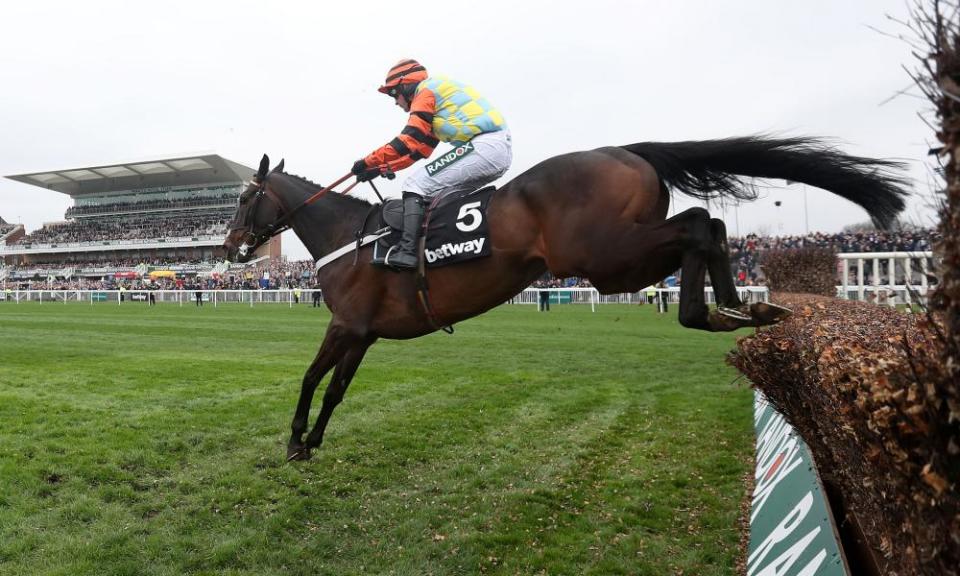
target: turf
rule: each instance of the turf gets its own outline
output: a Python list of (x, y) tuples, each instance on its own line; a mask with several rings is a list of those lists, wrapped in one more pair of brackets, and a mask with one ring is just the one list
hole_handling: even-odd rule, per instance
[(283, 455), (302, 373), (315, 353), (329, 317), (327, 310), (273, 305), (204, 307), (0, 302), (0, 574), (58, 575), (303, 574), (732, 574), (738, 547), (737, 515), (753, 447), (751, 392), (722, 361), (735, 336), (684, 330), (672, 315), (658, 316), (651, 306), (556, 306), (547, 314), (531, 306), (505, 306), (458, 326), (455, 335), (437, 334), (407, 342), (380, 341), (370, 351), (311, 462), (286, 464)]

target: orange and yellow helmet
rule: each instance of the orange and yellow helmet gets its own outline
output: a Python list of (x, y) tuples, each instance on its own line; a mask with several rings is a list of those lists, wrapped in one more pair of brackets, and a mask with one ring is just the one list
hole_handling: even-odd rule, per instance
[(424, 80), (428, 77), (426, 69), (417, 61), (412, 59), (405, 59), (400, 61), (390, 68), (383, 85), (377, 90), (391, 96), (396, 96), (401, 86), (408, 84), (417, 84)]

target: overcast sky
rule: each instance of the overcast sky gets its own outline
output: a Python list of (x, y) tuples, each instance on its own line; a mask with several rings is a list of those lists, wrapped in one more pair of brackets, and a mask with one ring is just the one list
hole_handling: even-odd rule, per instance
[[(514, 136), (514, 164), (501, 183), (552, 155), (613, 144), (719, 138), (763, 132), (833, 137), (851, 154), (907, 160), (918, 192), (904, 216), (917, 223), (933, 225), (926, 154), (935, 136), (917, 115), (930, 109), (914, 88), (905, 96), (889, 99), (912, 83), (903, 68), (917, 68), (909, 46), (870, 28), (897, 34), (907, 31), (887, 16), (905, 21), (909, 4), (905, 0), (593, 1), (364, 2), (360, 3), (212, 1), (125, 2), (32, 1), (2, 3), (0, 45), (0, 174), (7, 175), (211, 151), (254, 168), (265, 151), (274, 162), (286, 157), (287, 171), (326, 183), (347, 172), (353, 161), (396, 136), (407, 116), (376, 90), (389, 66), (403, 57), (418, 58), (428, 69), (472, 84), (505, 115)], [(723, 214), (730, 233), (833, 231), (868, 218), (860, 208), (818, 190), (799, 187), (766, 191), (758, 201)], [(62, 220), (69, 196), (4, 179), (0, 183), (0, 217), (34, 230), (44, 222)], [(308, 257), (301, 245), (287, 235), (284, 250), (292, 258)], [(399, 196), (399, 179), (379, 188)]]

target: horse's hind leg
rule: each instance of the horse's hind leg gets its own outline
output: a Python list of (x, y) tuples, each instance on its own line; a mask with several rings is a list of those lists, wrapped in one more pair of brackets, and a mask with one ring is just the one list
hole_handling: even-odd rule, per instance
[(720, 313), (739, 320), (743, 320), (749, 316), (751, 326), (762, 326), (779, 322), (791, 314), (790, 310), (773, 304), (761, 302), (745, 305), (739, 297), (736, 288), (730, 263), (726, 229), (723, 221), (715, 218), (711, 220), (711, 231), (714, 243), (714, 248), (711, 253), (708, 262), (708, 268)]
[(711, 231), (711, 220), (708, 212), (702, 208), (691, 208), (661, 222), (655, 223), (638, 223), (621, 235), (614, 233), (615, 241), (608, 235), (604, 240), (608, 248), (601, 252), (594, 252), (589, 266), (583, 267), (589, 272), (587, 276), (602, 293), (633, 292), (658, 281), (677, 270), (681, 270), (679, 321), (685, 327), (707, 330), (734, 329), (714, 323), (704, 297), (704, 285), (708, 262), (715, 247)]
[(721, 245), (717, 241), (715, 233), (723, 233), (723, 246), (726, 246), (726, 234), (721, 221), (710, 218), (710, 213), (702, 208), (690, 208), (656, 226), (644, 230), (640, 238), (658, 238), (657, 247), (646, 246), (637, 255), (641, 257), (647, 273), (654, 273), (659, 279), (680, 267), (681, 276), (679, 321), (684, 327), (715, 332), (724, 332), (750, 325), (751, 317), (744, 315), (739, 318), (731, 318), (710, 310), (703, 295), (708, 267), (712, 278), (720, 278), (721, 285), (718, 297), (723, 301), (734, 302), (737, 296), (730, 270), (729, 256), (721, 252)]
[[(750, 325), (752, 319), (747, 316), (737, 319), (710, 311), (705, 301), (704, 288), (708, 265), (717, 269), (716, 274), (722, 278), (722, 266), (730, 266), (719, 258), (719, 245), (714, 240), (712, 220), (705, 209), (697, 207), (686, 210), (668, 219), (658, 222), (636, 222), (625, 228), (597, 225), (588, 245), (601, 245), (603, 250), (564, 250), (562, 246), (547, 255), (547, 264), (553, 272), (562, 275), (579, 275), (587, 277), (602, 294), (633, 292), (660, 280), (680, 268), (681, 274), (679, 320), (684, 327), (713, 331), (728, 331)], [(730, 279), (729, 294), (724, 291), (724, 298), (737, 297), (728, 268), (726, 273)], [(564, 259), (571, 254), (586, 254), (582, 260)]]
[(713, 217), (710, 221), (710, 229), (712, 244), (708, 259), (708, 270), (718, 306), (735, 309), (743, 304), (738, 295), (730, 262), (726, 228), (723, 221)]
[[(755, 305), (748, 308), (743, 305), (737, 294), (730, 265), (725, 226), (720, 219), (711, 219), (708, 212), (701, 208), (692, 208), (677, 216), (686, 216), (686, 228), (683, 236), (684, 248), (682, 267), (679, 320), (684, 326), (712, 331), (731, 331), (743, 327), (770, 323), (759, 317)], [(718, 306), (717, 310), (710, 311), (705, 302), (704, 293), (705, 271), (709, 269)]]
[(683, 250), (681, 261), (681, 284), (679, 314), (678, 319), (683, 326), (696, 329), (713, 330), (710, 322), (709, 311), (704, 298), (704, 290), (707, 265), (713, 245), (709, 213), (703, 208), (691, 208), (667, 220), (667, 224), (677, 220), (682, 227), (679, 237)]

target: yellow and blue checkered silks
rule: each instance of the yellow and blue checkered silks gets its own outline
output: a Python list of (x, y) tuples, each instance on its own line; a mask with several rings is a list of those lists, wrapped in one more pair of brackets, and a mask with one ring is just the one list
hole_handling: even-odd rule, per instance
[(422, 81), (417, 87), (417, 93), (427, 89), (435, 95), (435, 110), (432, 122), (433, 132), (439, 140), (455, 144), (465, 143), (479, 134), (499, 131), (507, 127), (505, 120), (498, 110), (494, 107), (473, 88), (455, 80), (442, 76), (435, 76)]

